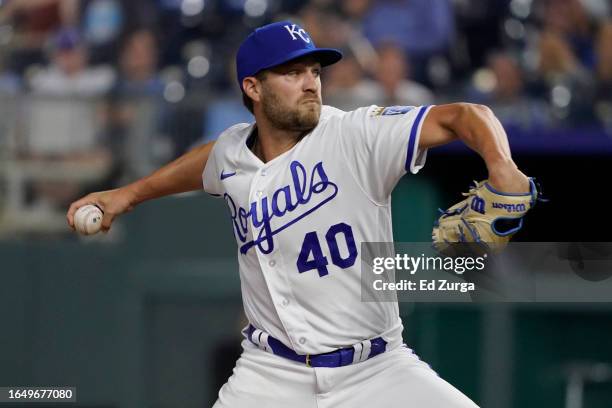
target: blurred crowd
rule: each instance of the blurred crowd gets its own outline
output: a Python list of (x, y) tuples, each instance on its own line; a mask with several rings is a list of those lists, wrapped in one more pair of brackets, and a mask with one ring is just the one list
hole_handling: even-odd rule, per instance
[[(18, 194), (15, 205), (29, 205), (38, 202), (60, 208), (86, 189), (108, 187), (140, 177), (198, 143), (216, 138), (222, 130), (234, 123), (253, 120), (242, 104), (234, 73), (234, 57), (238, 44), (254, 27), (279, 19), (292, 19), (304, 25), (318, 46), (341, 48), (346, 58), (323, 71), (324, 103), (348, 110), (367, 105), (415, 105), (463, 101), (489, 105), (508, 129), (612, 128), (612, 6), (609, 0), (123, 0), (0, 0), (0, 148), (21, 171), (9, 170), (4, 193)], [(36, 167), (33, 162), (63, 168), (64, 177), (55, 177), (49, 166)]]

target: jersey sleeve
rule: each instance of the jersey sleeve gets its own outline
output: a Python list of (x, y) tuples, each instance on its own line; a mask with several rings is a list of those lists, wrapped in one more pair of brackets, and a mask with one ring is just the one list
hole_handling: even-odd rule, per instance
[(244, 123), (240, 123), (230, 127), (220, 134), (213, 146), (202, 174), (203, 190), (213, 196), (223, 196), (226, 191), (222, 179), (224, 169), (235, 169), (236, 165), (235, 161), (241, 145), (249, 134), (254, 124)]
[(203, 187), (204, 191), (214, 196), (222, 196), (224, 193), (223, 187), (220, 180), (220, 171), (217, 165), (218, 161), (217, 157), (219, 148), (217, 150), (218, 143), (215, 143), (212, 148), (210, 153), (202, 175)]
[(343, 115), (338, 131), (341, 149), (357, 181), (368, 195), (378, 203), (387, 203), (393, 189), (401, 177), (409, 171), (415, 175), (424, 166), (428, 150), (418, 148), (421, 129), (425, 118), (431, 106), (423, 106), (419, 107), (405, 106), (379, 107), (373, 106), (361, 108)]

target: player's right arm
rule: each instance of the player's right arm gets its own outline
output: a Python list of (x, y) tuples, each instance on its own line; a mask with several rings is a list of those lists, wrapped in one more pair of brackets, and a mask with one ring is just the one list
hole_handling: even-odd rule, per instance
[(102, 231), (108, 231), (115, 217), (129, 211), (135, 206), (145, 201), (179, 193), (202, 190), (202, 175), (210, 153), (215, 142), (210, 142), (194, 148), (182, 156), (145, 177), (125, 186), (116, 189), (89, 194), (71, 204), (67, 213), (67, 221), (70, 227), (74, 229), (74, 214), (79, 207), (89, 204), (97, 205), (104, 213), (102, 224)]

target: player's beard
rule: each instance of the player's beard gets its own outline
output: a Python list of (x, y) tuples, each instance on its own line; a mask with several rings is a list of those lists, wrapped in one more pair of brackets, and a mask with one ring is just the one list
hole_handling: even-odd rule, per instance
[[(321, 103), (316, 95), (300, 99), (298, 106), (292, 109), (286, 106), (275, 93), (264, 87), (262, 104), (264, 113), (269, 121), (278, 129), (303, 132), (311, 130), (318, 124), (321, 111)], [(304, 102), (307, 100), (312, 102)]]

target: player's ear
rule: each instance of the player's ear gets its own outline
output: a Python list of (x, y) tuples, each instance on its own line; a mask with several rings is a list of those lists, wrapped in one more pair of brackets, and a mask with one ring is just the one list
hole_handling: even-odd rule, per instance
[(254, 77), (247, 77), (243, 79), (243, 89), (246, 95), (254, 101), (261, 102), (261, 88), (258, 80)]

